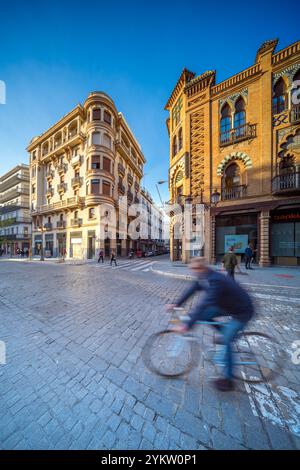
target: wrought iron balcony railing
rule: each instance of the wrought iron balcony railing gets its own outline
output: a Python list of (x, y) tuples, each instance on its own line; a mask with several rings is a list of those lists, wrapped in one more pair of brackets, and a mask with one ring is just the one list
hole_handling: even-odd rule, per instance
[(272, 193), (293, 192), (298, 192), (300, 189), (300, 172), (291, 172), (293, 173), (288, 173), (275, 176), (272, 180)]
[(221, 196), (222, 200), (234, 200), (242, 198), (246, 196), (247, 192), (247, 186), (245, 185), (237, 185), (239, 186), (234, 186), (230, 188), (223, 189), (221, 193)]
[(243, 125), (220, 133), (220, 146), (224, 146), (233, 144), (243, 140), (255, 138), (257, 134), (256, 133), (256, 124), (250, 124), (248, 123)]

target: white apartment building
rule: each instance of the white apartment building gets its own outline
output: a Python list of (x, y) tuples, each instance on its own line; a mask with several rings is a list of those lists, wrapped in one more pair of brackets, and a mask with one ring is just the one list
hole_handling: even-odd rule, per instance
[(29, 207), (29, 166), (24, 164), (19, 164), (0, 177), (0, 247), (1, 253), (13, 256), (17, 254), (18, 250), (25, 252), (30, 249), (31, 231), (31, 219)]

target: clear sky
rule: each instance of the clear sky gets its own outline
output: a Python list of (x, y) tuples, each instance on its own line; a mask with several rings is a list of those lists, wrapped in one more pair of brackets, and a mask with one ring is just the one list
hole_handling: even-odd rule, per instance
[[(280, 49), (300, 39), (299, 17), (300, 3), (295, 0), (277, 1), (256, 0), (251, 2), (231, 1), (202, 2), (190, 0), (115, 1), (101, 0), (21, 1), (11, 0), (0, 3), (0, 79), (5, 81), (7, 89), (7, 105), (0, 105), (0, 175), (19, 162), (28, 162), (28, 157), (25, 149), (32, 137), (41, 133), (80, 102), (84, 102), (89, 92), (95, 90), (103, 90), (113, 98), (118, 109), (122, 112), (141, 145), (147, 161), (144, 182), (157, 201), (155, 183), (160, 179), (168, 179), (168, 136), (165, 123), (167, 115), (164, 106), (183, 68), (187, 67), (198, 74), (210, 69), (216, 69), (219, 82), (249, 66), (254, 62), (257, 49), (263, 41), (278, 37)], [(168, 199), (167, 186), (161, 187), (164, 199)]]

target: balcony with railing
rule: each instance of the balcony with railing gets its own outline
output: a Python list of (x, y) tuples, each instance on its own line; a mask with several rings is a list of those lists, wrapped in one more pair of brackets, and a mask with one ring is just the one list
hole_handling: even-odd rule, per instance
[(125, 174), (125, 170), (124, 166), (120, 163), (118, 165), (118, 172), (122, 175), (124, 176)]
[(275, 194), (279, 194), (286, 193), (284, 194), (293, 193), (298, 193), (300, 190), (300, 172), (290, 172), (292, 173), (288, 173), (275, 176), (272, 180), (272, 193)]
[(57, 201), (58, 202), (38, 206), (34, 209), (31, 210), (32, 214), (38, 214), (54, 212), (58, 212), (62, 210), (63, 209), (69, 209), (67, 210), (79, 208), (83, 206), (86, 200), (82, 197), (76, 196), (73, 197), (64, 199), (65, 200)]
[(63, 164), (60, 164), (57, 168), (58, 173), (61, 174), (66, 173), (67, 169), (67, 165), (65, 163), (61, 163)]
[(58, 193), (65, 193), (67, 189), (67, 184), (65, 183), (61, 183), (57, 185), (57, 189)]
[(48, 181), (54, 178), (54, 171), (52, 170), (47, 170), (46, 173), (46, 178)]
[(139, 204), (140, 203), (140, 199), (136, 196), (135, 195), (134, 202), (135, 204)]
[(83, 178), (79, 176), (75, 176), (71, 181), (72, 187), (75, 188), (73, 187), (78, 187), (82, 186)]
[(247, 195), (247, 186), (245, 185), (236, 185), (238, 186), (233, 186), (229, 188), (222, 189), (221, 195), (221, 199), (224, 201), (241, 199)]
[(52, 188), (47, 188), (46, 193), (46, 197), (48, 198), (53, 196), (54, 192), (53, 188), (51, 187)]
[(127, 180), (129, 185), (132, 185), (133, 181), (133, 176), (130, 174), (127, 175)]
[(74, 218), (76, 219), (71, 219), (71, 226), (74, 227), (80, 227), (82, 224), (83, 220), (80, 218)]
[(127, 198), (129, 203), (131, 204), (133, 201), (133, 197), (134, 197), (132, 192), (130, 191), (128, 191), (127, 194)]
[(45, 223), (44, 226), (44, 230), (49, 231), (51, 231), (53, 226), (51, 222), (47, 222), (49, 223)]
[(79, 155), (74, 155), (71, 160), (71, 164), (73, 168), (75, 167), (79, 167), (81, 164), (81, 156)]
[(256, 131), (256, 124), (250, 124), (248, 123), (243, 125), (229, 130), (223, 131), (220, 134), (220, 146), (227, 146), (245, 140), (249, 140), (255, 138), (257, 134)]
[(59, 220), (61, 221), (57, 221), (57, 229), (65, 229), (66, 227), (66, 221)]

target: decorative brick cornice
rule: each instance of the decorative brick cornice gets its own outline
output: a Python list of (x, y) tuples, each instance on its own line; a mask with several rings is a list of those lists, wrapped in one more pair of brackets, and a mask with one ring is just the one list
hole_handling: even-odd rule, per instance
[(165, 107), (166, 110), (169, 110), (171, 108), (179, 94), (182, 90), (185, 85), (192, 79), (195, 77), (195, 73), (188, 70), (188, 69), (184, 68), (172, 92)]
[(272, 40), (268, 40), (262, 43), (262, 44), (259, 48), (256, 55), (256, 62), (260, 61), (259, 60), (259, 57), (265, 53), (270, 51), (273, 53), (278, 43), (278, 39), (276, 38)]
[(239, 73), (220, 83), (212, 87), (211, 94), (212, 92), (212, 96), (215, 96), (224, 92), (231, 88), (234, 88), (235, 86), (239, 86), (244, 82), (251, 78), (251, 79), (257, 75), (261, 73), (261, 68), (260, 64), (256, 64)]
[(202, 74), (189, 81), (186, 85), (184, 89), (184, 92), (188, 95), (186, 96), (190, 97), (206, 88), (211, 85), (214, 85), (215, 77), (215, 71), (207, 71)]

